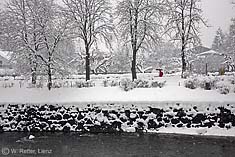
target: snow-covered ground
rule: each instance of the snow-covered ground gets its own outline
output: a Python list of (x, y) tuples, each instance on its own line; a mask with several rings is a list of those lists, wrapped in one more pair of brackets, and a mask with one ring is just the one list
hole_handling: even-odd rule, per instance
[(224, 128), (214, 127), (207, 129), (209, 128), (176, 128), (171, 127), (167, 128), (160, 128), (158, 132), (157, 130), (157, 133), (170, 133), (179, 134), (196, 135), (200, 135), (217, 136), (235, 136), (235, 128), (228, 129)]
[(108, 102), (123, 103), (183, 103), (218, 103), (222, 104), (231, 103), (235, 103), (235, 93), (230, 93), (225, 95), (220, 93), (215, 90), (191, 89), (185, 88), (183, 84), (184, 79), (180, 79), (180, 76), (168, 76), (170, 77), (156, 78), (161, 81), (166, 80), (166, 85), (162, 88), (136, 88), (130, 91), (126, 92), (118, 87), (104, 87), (98, 86), (87, 88), (57, 88), (50, 91), (46, 88), (39, 89), (35, 88), (21, 88), (17, 87), (7, 88), (0, 88), (0, 103), (59, 103), (73, 103), (77, 104), (84, 103), (104, 103)]

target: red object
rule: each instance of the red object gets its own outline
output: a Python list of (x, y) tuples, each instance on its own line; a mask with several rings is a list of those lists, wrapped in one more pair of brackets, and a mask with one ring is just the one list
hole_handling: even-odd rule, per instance
[(163, 73), (160, 69), (159, 72), (159, 77), (163, 77)]

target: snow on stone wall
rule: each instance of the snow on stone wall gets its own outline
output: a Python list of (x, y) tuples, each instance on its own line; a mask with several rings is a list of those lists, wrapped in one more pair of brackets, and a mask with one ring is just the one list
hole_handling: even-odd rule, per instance
[[(22, 104), (8, 105), (0, 105), (0, 132), (9, 131), (22, 131), (29, 132), (48, 131), (53, 132), (60, 131), (67, 132), (74, 131), (78, 132), (101, 133), (134, 132), (148, 132), (157, 131), (161, 128), (186, 128), (184, 129), (193, 128), (209, 128), (216, 127), (226, 129), (230, 129), (235, 127), (235, 117), (233, 105), (227, 104), (227, 107), (216, 107), (210, 106), (206, 108), (204, 112), (199, 111), (196, 105), (191, 108), (186, 108), (188, 109), (181, 108), (179, 104), (174, 105), (174, 107), (170, 107), (166, 109), (156, 108), (149, 107), (145, 109), (134, 108), (130, 109), (124, 108), (107, 109), (94, 106), (90, 104), (83, 108), (79, 108), (71, 105), (61, 106), (63, 105), (32, 105)], [(112, 106), (115, 104), (109, 104)]]

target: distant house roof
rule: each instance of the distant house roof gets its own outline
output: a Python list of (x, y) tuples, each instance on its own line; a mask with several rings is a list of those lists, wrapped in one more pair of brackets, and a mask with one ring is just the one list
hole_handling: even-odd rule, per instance
[(214, 55), (222, 56), (222, 54), (218, 52), (213, 50), (208, 50), (210, 51), (207, 51), (197, 54), (199, 56)]
[(3, 63), (8, 62), (8, 59), (7, 59), (0, 54), (0, 61), (5, 62)]
[(3, 58), (7, 60), (10, 60), (10, 56), (11, 52), (7, 51), (2, 51), (0, 48), (0, 55), (1, 59), (0, 57), (1, 61)]
[(201, 54), (201, 53), (210, 51), (212, 49), (202, 46), (198, 46), (193, 48), (189, 50), (187, 50), (195, 54)]

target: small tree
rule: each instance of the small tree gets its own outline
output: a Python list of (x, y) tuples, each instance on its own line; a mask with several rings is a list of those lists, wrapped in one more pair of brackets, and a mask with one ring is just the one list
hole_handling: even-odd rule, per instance
[(4, 35), (7, 39), (8, 42), (7, 49), (14, 52), (13, 57), (17, 60), (25, 60), (29, 62), (29, 66), (31, 70), (32, 82), (32, 84), (36, 84), (37, 76), (37, 70), (38, 64), (37, 59), (37, 55), (36, 55), (40, 49), (41, 37), (33, 14), (32, 9), (34, 9), (37, 4), (38, 3), (34, 0), (11, 0), (7, 3), (7, 7), (4, 11), (5, 15), (5, 19), (4, 23), (8, 25), (8, 27), (3, 28)]
[(118, 30), (120, 33), (120, 35), (126, 42), (131, 44), (132, 54), (131, 73), (132, 71), (132, 80), (137, 79), (136, 69), (137, 59), (137, 54), (140, 49), (145, 47), (145, 46), (151, 42), (157, 42), (159, 38), (158, 35), (159, 31), (158, 30), (160, 29), (159, 22), (161, 10), (159, 7), (162, 3), (162, 2), (157, 3), (157, 1), (153, 0), (123, 0), (118, 3), (118, 4), (116, 13), (119, 19)]
[(224, 34), (221, 28), (218, 28), (217, 32), (216, 30), (216, 34), (213, 41), (212, 45), (212, 49), (219, 52), (224, 53), (226, 50), (226, 41), (227, 37), (226, 34)]
[(94, 45), (98, 40), (103, 39), (108, 44), (111, 36), (110, 34), (113, 30), (110, 19), (111, 15), (110, 8), (109, 4), (107, 0), (63, 0), (63, 1), (66, 6), (66, 14), (68, 19), (70, 19), (72, 28), (74, 31), (75, 37), (76, 37), (83, 41), (85, 53), (85, 60), (86, 76), (86, 80), (90, 80), (90, 70), (91, 72), (90, 63), (90, 58), (91, 58), (90, 54), (91, 50)]
[(227, 63), (230, 67), (232, 71), (235, 71), (235, 18), (232, 18), (231, 20), (232, 24), (230, 25), (228, 34), (226, 42), (226, 59)]
[(34, 7), (34, 19), (36, 20), (42, 40), (42, 48), (40, 52), (41, 53), (37, 53), (37, 57), (39, 57), (43, 63), (46, 68), (46, 70), (48, 78), (48, 89), (50, 90), (52, 86), (52, 79), (53, 71), (55, 71), (55, 57), (58, 46), (66, 37), (68, 29), (68, 21), (63, 14), (62, 10), (59, 6), (55, 4), (53, 0), (37, 0), (38, 4), (36, 10)]
[(186, 65), (187, 67), (186, 60), (186, 51), (190, 46), (191, 45), (199, 45), (200, 43), (199, 31), (201, 23), (205, 24), (205, 22), (202, 16), (202, 11), (199, 7), (200, 0), (168, 0), (168, 5), (169, 17), (166, 25), (167, 27), (167, 31), (169, 34), (172, 40), (181, 42), (180, 43), (181, 47), (182, 70), (181, 78), (182, 77), (184, 77), (184, 73), (186, 70)]

